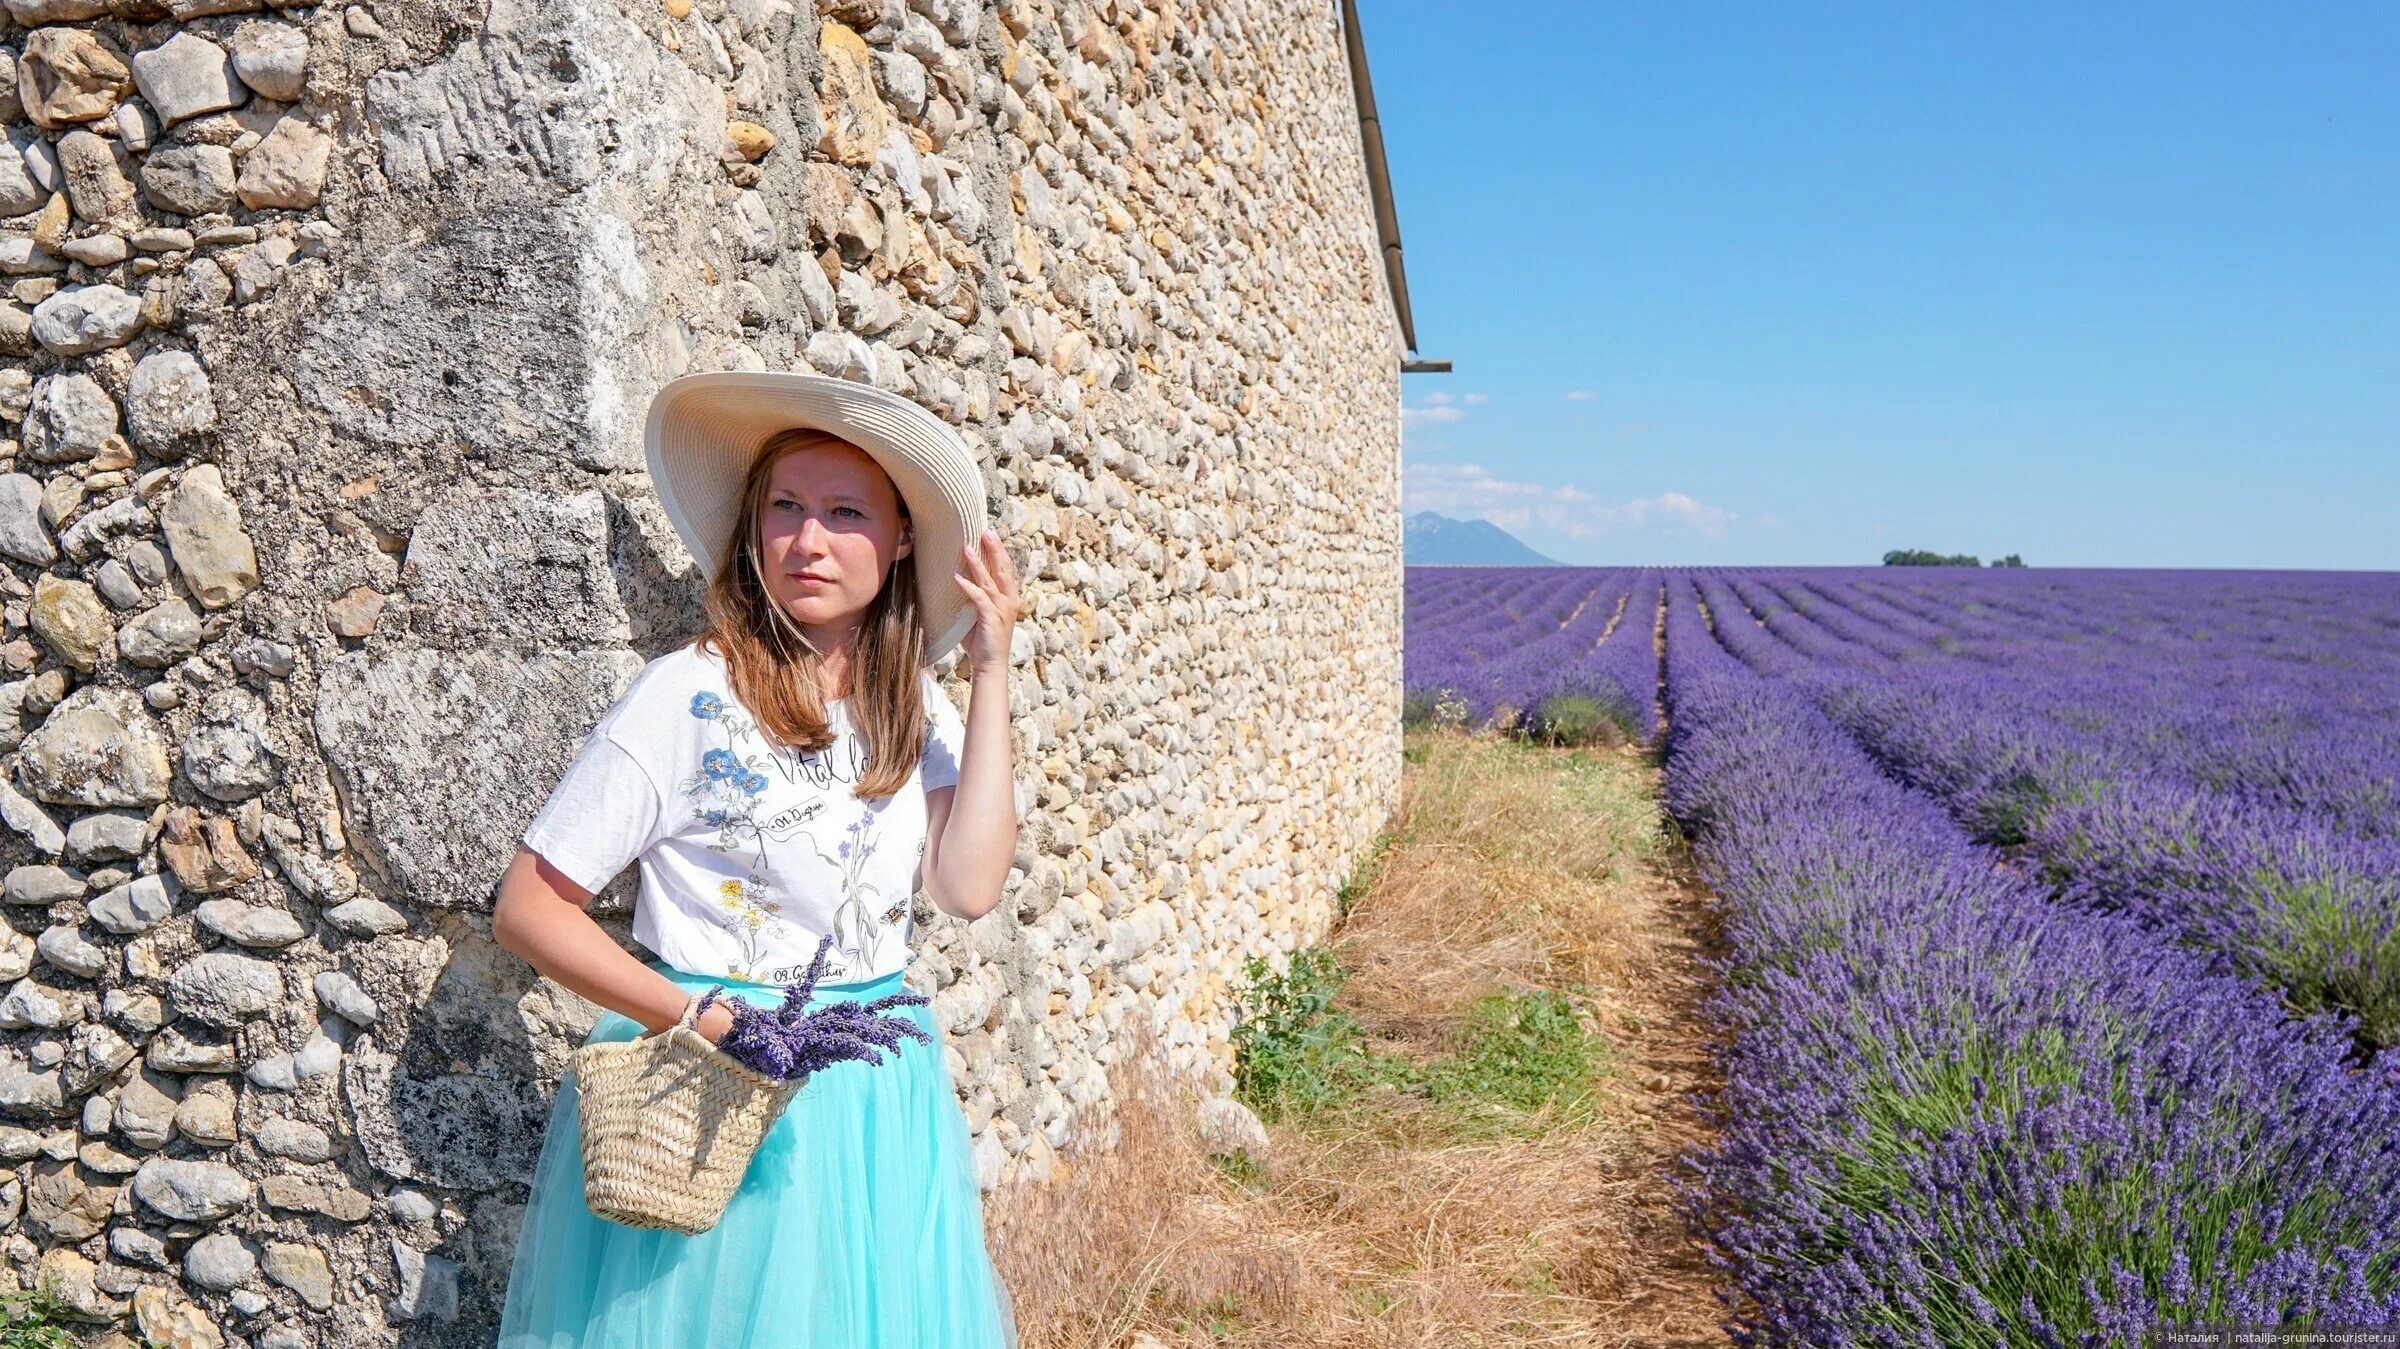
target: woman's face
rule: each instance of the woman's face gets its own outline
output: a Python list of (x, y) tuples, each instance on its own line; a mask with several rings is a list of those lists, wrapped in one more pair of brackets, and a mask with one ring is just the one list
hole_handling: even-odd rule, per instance
[(784, 453), (771, 468), (759, 526), (762, 567), (770, 595), (815, 641), (821, 633), (846, 643), (880, 589), (886, 569), (913, 549), (896, 487), (871, 456), (846, 442), (817, 443)]

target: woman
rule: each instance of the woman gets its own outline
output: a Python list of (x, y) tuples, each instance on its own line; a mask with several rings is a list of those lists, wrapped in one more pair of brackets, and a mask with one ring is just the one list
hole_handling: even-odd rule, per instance
[[(717, 373), (674, 380), (653, 400), (646, 443), (654, 490), (707, 577), (707, 630), (696, 642), (650, 661), (593, 730), (524, 839), (500, 886), (493, 937), (551, 979), (606, 1008), (584, 1042), (622, 1040), (673, 1025), (691, 995), (718, 985), (751, 1004), (777, 1003), (830, 933), (834, 944), (810, 1005), (903, 992), (917, 884), (938, 909), (971, 920), (997, 904), (1016, 841), (1006, 672), (1020, 595), (1008, 553), (985, 524), (981, 479), (969, 449), (945, 424), (907, 399), (854, 382), (807, 374)], [(575, 1079), (562, 1081), (532, 1182), (502, 1313), (500, 1349), (784, 1349), (983, 1349), (1017, 1342), (1008, 1298), (984, 1247), (980, 1191), (939, 1025), (924, 1006), (900, 1007), (931, 1039), (905, 1039), (882, 1063), (842, 1062), (811, 1076), (762, 1142), (718, 1224), (694, 1236), (600, 1220), (584, 1206)], [(629, 955), (588, 916), (591, 895), (629, 862), (642, 867), (632, 935), (656, 960)], [(965, 724), (924, 667), (963, 641), (973, 670)], [(731, 1007), (718, 1000), (694, 1024), (713, 1044), (733, 1024)]]

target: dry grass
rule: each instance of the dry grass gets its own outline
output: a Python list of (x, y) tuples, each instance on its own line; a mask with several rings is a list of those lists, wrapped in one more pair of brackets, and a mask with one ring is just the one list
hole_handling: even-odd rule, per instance
[(1146, 1035), (1112, 1076), (1120, 1135), (1113, 1149), (1063, 1159), (1053, 1182), (993, 1195), (994, 1253), (1015, 1299), (1024, 1349), (1140, 1345), (1286, 1346), (1723, 1345), (1710, 1278), (1673, 1213), (1665, 1176), (1698, 1124), (1683, 1095), (1712, 1085), (1694, 1007), (1704, 985), (1695, 959), (1709, 932), (1707, 910), (1658, 824), (1654, 769), (1633, 752), (1543, 751), (1453, 732), (1411, 732), (1412, 762), (1385, 849), (1330, 942), (1351, 972), (1335, 1004), (1358, 1019), (1378, 1050), (1429, 1059), (1455, 1047), (1469, 1008), (1486, 993), (1585, 985), (1588, 1009), (1613, 1050), (1598, 1117), (1496, 1140), (1464, 1135), (1437, 1105), (1387, 1088), (1297, 1123), (1274, 1125), (1265, 1173), (1241, 1179), (1210, 1161), (1190, 1122), (1195, 1101), (1160, 1071)]

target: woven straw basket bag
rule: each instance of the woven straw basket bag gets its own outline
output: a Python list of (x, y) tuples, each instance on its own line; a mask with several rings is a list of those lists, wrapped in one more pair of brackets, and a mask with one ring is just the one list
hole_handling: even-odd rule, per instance
[(580, 1128), (587, 1206), (594, 1215), (626, 1225), (696, 1234), (713, 1228), (743, 1177), (757, 1146), (806, 1079), (778, 1080), (724, 1054), (693, 1027), (700, 997), (693, 995), (673, 1026), (629, 1040), (588, 1044), (575, 1051), (574, 1066), (580, 1093)]

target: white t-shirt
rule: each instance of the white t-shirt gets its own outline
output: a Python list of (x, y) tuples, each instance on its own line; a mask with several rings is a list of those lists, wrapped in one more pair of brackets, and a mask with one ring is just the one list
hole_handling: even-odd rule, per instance
[(826, 708), (836, 743), (817, 753), (771, 745), (731, 690), (721, 658), (693, 643), (649, 661), (598, 723), (521, 839), (577, 884), (595, 892), (637, 858), (642, 869), (632, 935), (667, 964), (698, 974), (781, 984), (802, 978), (824, 932), (835, 934), (821, 982), (854, 982), (902, 969), (909, 959), (912, 897), (927, 834), (926, 791), (956, 784), (964, 724), (929, 672), (921, 674), (929, 731), (916, 774), (891, 797), (874, 803), (854, 796), (868, 752), (843, 699)]

